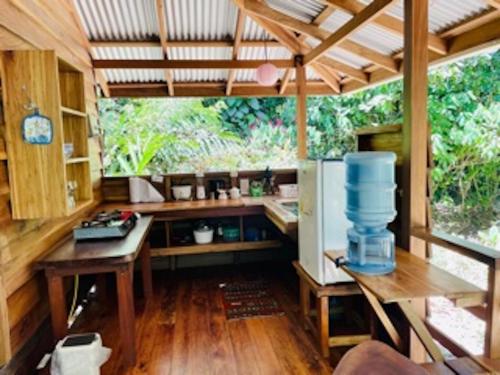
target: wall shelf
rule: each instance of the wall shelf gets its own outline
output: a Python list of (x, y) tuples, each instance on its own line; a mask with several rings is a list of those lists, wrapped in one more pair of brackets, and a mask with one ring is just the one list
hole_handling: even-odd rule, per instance
[[(7, 51), (0, 54), (5, 73), (2, 88), (11, 100), (5, 102), (5, 137), (7, 154), (12, 214), (13, 219), (33, 219), (63, 217), (70, 215), (93, 200), (93, 196), (89, 158), (88, 133), (83, 73), (71, 65), (58, 58), (54, 51), (28, 50)], [(26, 113), (23, 107), (26, 101), (26, 91), (39, 108), (41, 113), (51, 119), (53, 127), (53, 137), (51, 143), (43, 147), (27, 143), (23, 139), (19, 127)], [(63, 143), (73, 143), (75, 157), (68, 160), (64, 157)], [(72, 208), (73, 199), (69, 197), (71, 187), (77, 207)]]
[(62, 106), (61, 105), (61, 110), (63, 114), (64, 115), (68, 115), (80, 117), (86, 118), (86, 113), (70, 108)]
[(89, 162), (89, 157), (76, 157), (72, 158), (66, 159), (65, 163), (67, 164), (71, 164), (80, 163)]

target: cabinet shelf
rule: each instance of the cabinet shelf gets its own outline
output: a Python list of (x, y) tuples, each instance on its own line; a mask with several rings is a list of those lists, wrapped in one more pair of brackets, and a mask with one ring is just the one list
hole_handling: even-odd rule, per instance
[(178, 255), (185, 255), (209, 253), (231, 252), (235, 251), (258, 250), (276, 248), (281, 247), (282, 243), (278, 240), (268, 240), (264, 241), (242, 241), (204, 244), (202, 245), (197, 245), (175, 246), (163, 248), (151, 248), (151, 256), (156, 257)]
[(65, 163), (68, 164), (73, 164), (80, 163), (89, 162), (89, 157), (76, 157), (72, 158), (66, 159)]
[(63, 114), (64, 115), (68, 115), (75, 116), (79, 117), (86, 118), (86, 113), (68, 107), (62, 106), (61, 105), (61, 110)]

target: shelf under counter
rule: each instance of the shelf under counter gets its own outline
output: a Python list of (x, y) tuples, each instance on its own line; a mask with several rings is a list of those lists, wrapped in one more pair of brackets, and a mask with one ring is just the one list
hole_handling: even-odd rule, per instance
[(281, 240), (266, 240), (264, 241), (251, 241), (217, 242), (206, 244), (197, 244), (181, 246), (174, 246), (162, 248), (151, 248), (151, 256), (155, 257), (183, 255), (189, 255), (211, 253), (232, 252), (236, 251), (259, 250), (278, 248), (282, 246)]

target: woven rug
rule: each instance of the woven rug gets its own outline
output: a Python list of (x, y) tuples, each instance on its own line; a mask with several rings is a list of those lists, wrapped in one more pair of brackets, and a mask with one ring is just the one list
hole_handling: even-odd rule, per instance
[(238, 282), (223, 284), (219, 285), (223, 293), (223, 299), (227, 320), (239, 319), (243, 319), (255, 317), (279, 315), (285, 314), (273, 296), (267, 284), (261, 281), (249, 281), (247, 282)]

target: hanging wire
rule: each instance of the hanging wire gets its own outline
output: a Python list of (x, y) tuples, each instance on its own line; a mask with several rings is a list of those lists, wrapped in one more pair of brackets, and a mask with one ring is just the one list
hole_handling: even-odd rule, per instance
[(26, 85), (23, 85), (21, 88), (24, 93), (25, 93), (27, 100), (27, 104), (23, 104), (24, 109), (28, 111), (36, 111), (38, 107), (37, 107), (36, 103), (34, 103), (28, 92)]

